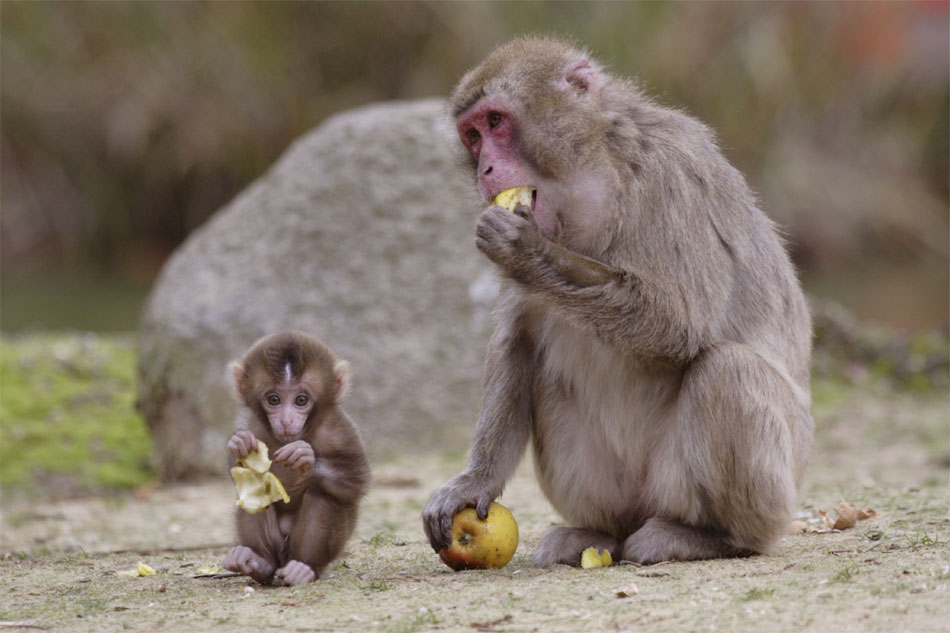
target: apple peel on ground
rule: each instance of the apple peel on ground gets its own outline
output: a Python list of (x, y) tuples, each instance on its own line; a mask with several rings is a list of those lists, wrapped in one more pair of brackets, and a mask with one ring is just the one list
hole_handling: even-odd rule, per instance
[(252, 514), (258, 513), (279, 499), (289, 503), (290, 498), (281, 482), (273, 473), (269, 472), (271, 461), (268, 457), (268, 449), (265, 443), (258, 441), (258, 450), (251, 452), (242, 459), (238, 460), (238, 465), (231, 468), (230, 472), (235, 484), (237, 498), (236, 502), (237, 506)]
[(154, 575), (157, 573), (152, 567), (140, 561), (137, 564), (136, 568), (116, 572), (117, 576), (134, 578)]
[(588, 569), (602, 567), (609, 567), (613, 561), (610, 553), (606, 548), (600, 551), (595, 547), (592, 546), (584, 550), (581, 555), (581, 568)]

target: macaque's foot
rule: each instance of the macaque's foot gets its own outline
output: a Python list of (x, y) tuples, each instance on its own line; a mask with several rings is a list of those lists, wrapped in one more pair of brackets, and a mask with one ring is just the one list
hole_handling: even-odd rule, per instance
[(232, 548), (227, 555), (223, 565), (225, 569), (247, 575), (262, 584), (269, 584), (274, 575), (275, 565), (248, 547), (239, 545)]
[(274, 576), (276, 583), (285, 586), (305, 584), (317, 579), (317, 575), (310, 566), (302, 562), (295, 560), (291, 560), (283, 567), (277, 570)]
[(679, 524), (654, 517), (650, 519), (636, 532), (627, 538), (623, 546), (623, 559), (648, 565), (671, 560), (697, 560), (723, 557), (746, 556), (753, 552), (737, 549), (729, 544), (724, 535), (700, 528)]
[(620, 545), (618, 540), (607, 534), (597, 531), (557, 526), (548, 529), (543, 535), (539, 544), (532, 557), (534, 564), (541, 567), (545, 567), (555, 564), (564, 564), (578, 567), (581, 563), (581, 555), (584, 550), (590, 547), (595, 547), (599, 550), (607, 549), (615, 560), (619, 559)]

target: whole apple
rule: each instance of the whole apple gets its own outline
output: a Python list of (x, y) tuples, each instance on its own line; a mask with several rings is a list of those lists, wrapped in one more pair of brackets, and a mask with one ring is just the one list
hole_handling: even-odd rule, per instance
[(504, 506), (496, 502), (491, 502), (485, 521), (479, 519), (474, 508), (466, 508), (456, 514), (453, 520), (451, 545), (439, 551), (440, 560), (454, 570), (501, 568), (509, 562), (515, 553), (519, 539), (517, 523), (509, 510)]

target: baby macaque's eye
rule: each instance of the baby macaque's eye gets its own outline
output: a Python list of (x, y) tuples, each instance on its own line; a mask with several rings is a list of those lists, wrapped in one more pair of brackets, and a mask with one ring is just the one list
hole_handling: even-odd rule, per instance
[(480, 133), (476, 130), (472, 129), (467, 132), (467, 138), (469, 143), (473, 145), (479, 141), (480, 137)]
[(280, 397), (275, 394), (270, 394), (266, 399), (267, 403), (272, 406), (278, 406), (280, 403)]
[(488, 120), (490, 128), (494, 128), (501, 123), (502, 119), (502, 114), (495, 112), (493, 112), (488, 115)]
[(301, 394), (296, 397), (295, 402), (297, 406), (305, 406), (309, 401), (309, 397), (303, 394)]

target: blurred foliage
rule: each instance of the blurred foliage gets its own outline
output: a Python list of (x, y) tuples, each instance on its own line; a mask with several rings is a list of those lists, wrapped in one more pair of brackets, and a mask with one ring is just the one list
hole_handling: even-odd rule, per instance
[(817, 301), (812, 304), (814, 327), (814, 349), (812, 359), (813, 376), (817, 381), (917, 392), (937, 391), (946, 394), (950, 388), (950, 336), (947, 331), (934, 330), (909, 334), (896, 332), (877, 326), (861, 324), (840, 305), (829, 301)]
[(155, 477), (151, 462), (152, 444), (145, 423), (134, 407), (135, 346), (128, 337), (100, 337), (89, 334), (58, 334), (0, 338), (0, 476), (4, 495), (21, 496), (39, 494), (43, 497), (66, 497), (81, 493), (121, 490), (141, 486)]
[[(496, 44), (526, 31), (571, 36), (619, 74), (634, 76), (663, 103), (682, 107), (716, 128), (726, 152), (761, 194), (767, 212), (785, 228), (799, 267), (829, 296), (841, 295), (864, 316), (886, 307), (885, 319), (915, 326), (948, 324), (950, 271), (948, 200), (950, 90), (948, 86), (949, 6), (946, 2), (809, 3), (516, 2), (209, 2), (85, 3), (6, 0), (0, 4), (0, 250), (4, 297), (19, 300), (8, 280), (40, 270), (87, 269), (149, 282), (169, 252), (191, 231), (268, 167), (288, 144), (333, 112), (375, 101), (447, 94), (458, 77)], [(889, 289), (913, 288), (897, 310), (875, 293), (875, 306), (865, 308), (863, 287), (877, 282), (865, 273), (869, 258), (901, 276)]]

